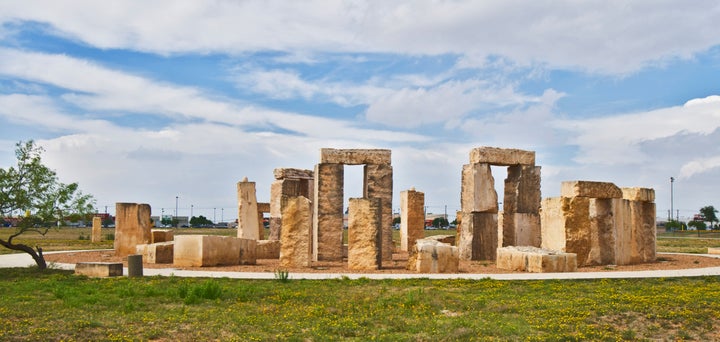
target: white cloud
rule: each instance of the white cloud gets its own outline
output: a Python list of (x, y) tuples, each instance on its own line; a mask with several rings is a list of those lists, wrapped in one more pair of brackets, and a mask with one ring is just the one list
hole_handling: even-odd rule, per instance
[(48, 23), (54, 33), (76, 39), (96, 47), (129, 49), (164, 54), (210, 52), (237, 54), (249, 51), (303, 51), (298, 60), (315, 52), (380, 52), (410, 54), (458, 54), (466, 56), (466, 63), (472, 64), (471, 58), (483, 62), (490, 55), (500, 55), (522, 64), (536, 64), (611, 73), (629, 73), (647, 65), (660, 63), (675, 58), (688, 58), (720, 43), (720, 7), (715, 1), (698, 1), (691, 6), (673, 1), (644, 1), (638, 2), (610, 1), (560, 2), (547, 0), (528, 3), (524, 1), (447, 1), (380, 2), (348, 1), (341, 2), (313, 1), (294, 2), (280, 1), (224, 1), (204, 2), (174, 1), (125, 1), (110, 5), (94, 1), (48, 2), (5, 1), (0, 4), (0, 22), (25, 20)]
[(711, 170), (720, 168), (720, 156), (713, 156), (715, 157), (705, 158), (693, 160), (683, 165), (680, 170), (680, 179), (687, 179), (693, 177), (694, 175), (707, 172)]

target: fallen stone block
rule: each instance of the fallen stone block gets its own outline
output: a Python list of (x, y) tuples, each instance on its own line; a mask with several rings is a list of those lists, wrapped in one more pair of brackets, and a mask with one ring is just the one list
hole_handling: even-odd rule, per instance
[(559, 252), (535, 247), (520, 247), (510, 246), (497, 249), (497, 268), (516, 271), (539, 273), (564, 272), (573, 272), (577, 270), (577, 265), (576, 254)]
[(196, 267), (226, 265), (238, 265), (240, 261), (240, 239), (235, 237), (223, 236), (199, 235), (180, 235), (175, 237), (174, 256), (173, 263), (177, 266), (183, 266)]
[(281, 246), (281, 240), (257, 240), (256, 243), (256, 259), (279, 259)]
[(151, 243), (153, 243), (170, 242), (174, 240), (174, 233), (172, 230), (160, 229), (151, 229)]
[(459, 268), (459, 255), (458, 248), (432, 239), (421, 239), (416, 241), (416, 244), (413, 249), (412, 254), (408, 261), (408, 269), (414, 270), (420, 273), (457, 273)]
[(137, 245), (136, 250), (136, 254), (142, 255), (144, 262), (151, 264), (158, 264), (173, 263), (174, 247), (174, 242), (158, 242), (160, 243), (145, 244), (141, 244)]
[(81, 262), (76, 264), (75, 269), (75, 274), (80, 275), (84, 275), (90, 277), (106, 277), (123, 276), (123, 263), (103, 262)]

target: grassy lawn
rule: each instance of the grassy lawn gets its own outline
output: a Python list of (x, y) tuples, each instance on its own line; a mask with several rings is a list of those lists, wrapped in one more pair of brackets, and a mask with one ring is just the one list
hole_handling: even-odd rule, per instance
[(564, 341), (587, 340), (716, 340), (720, 337), (715, 328), (720, 322), (720, 279), (713, 277), (670, 279), (511, 281), (479, 280), (353, 280), (345, 279), (318, 281), (302, 280), (250, 280), (161, 277), (92, 279), (57, 270), (40, 273), (31, 269), (0, 269), (0, 340), (219, 340), (256, 341), (397, 340), (431, 341), (482, 340), (553, 340)]

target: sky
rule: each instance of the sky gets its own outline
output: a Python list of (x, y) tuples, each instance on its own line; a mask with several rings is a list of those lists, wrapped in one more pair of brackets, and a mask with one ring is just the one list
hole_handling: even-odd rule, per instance
[[(542, 197), (559, 197), (561, 181), (582, 180), (611, 182), (621, 187), (655, 188), (658, 218), (667, 218), (672, 203), (681, 218), (690, 217), (706, 204), (720, 208), (720, 29), (720, 4), (715, 1), (498, 1), (115, 1), (0, 1), (0, 168), (15, 165), (15, 143), (32, 139), (45, 149), (43, 158), (64, 183), (78, 182), (82, 191), (94, 195), (99, 211), (113, 213), (116, 202), (149, 203), (154, 215), (167, 214), (202, 215), (216, 221), (235, 219), (237, 212), (236, 183), (245, 177), (256, 183), (258, 202), (268, 202), (275, 167), (314, 169), (321, 148), (391, 148), (394, 173), (394, 211), (399, 210), (399, 192), (413, 187), (425, 193), (427, 212), (452, 214), (460, 208), (461, 169), (473, 147), (488, 146), (536, 151), (536, 164), (542, 167)], [(348, 165), (345, 172), (345, 198), (362, 196), (362, 167)], [(506, 169), (496, 166), (492, 171), (501, 198)]]

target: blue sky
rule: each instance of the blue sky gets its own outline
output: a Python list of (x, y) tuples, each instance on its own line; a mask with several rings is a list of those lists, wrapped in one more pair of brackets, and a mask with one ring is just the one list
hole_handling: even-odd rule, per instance
[[(459, 210), (460, 172), (472, 147), (489, 146), (534, 150), (542, 170), (542, 196), (558, 196), (562, 180), (595, 180), (656, 189), (658, 217), (666, 217), (670, 206), (670, 176), (675, 177), (675, 206), (685, 218), (705, 205), (720, 206), (720, 81), (720, 6), (711, 0), (686, 3), (671, 1), (538, 1), (530, 3), (515, 1), (318, 1), (298, 2), (276, 1), (126, 1), (109, 4), (95, 1), (42, 2), (3, 1), (0, 12), (0, 167), (12, 164), (14, 143), (33, 138), (46, 149), (45, 160), (65, 182), (79, 182), (83, 190), (96, 196), (101, 211), (117, 202), (150, 203), (154, 214), (173, 209), (178, 195), (181, 215), (187, 215), (191, 204), (196, 214), (230, 219), (236, 210), (235, 183), (246, 176), (257, 182), (258, 200), (267, 202), (274, 167), (312, 168), (319, 160), (319, 148), (388, 148), (393, 150), (395, 208), (399, 192), (414, 186), (425, 193), (429, 211)], [(360, 195), (360, 169), (347, 167), (346, 196)], [(493, 172), (499, 190), (506, 175), (500, 167)]]

